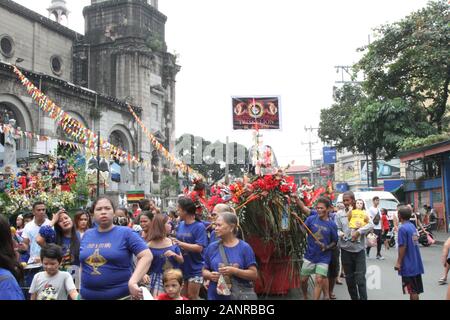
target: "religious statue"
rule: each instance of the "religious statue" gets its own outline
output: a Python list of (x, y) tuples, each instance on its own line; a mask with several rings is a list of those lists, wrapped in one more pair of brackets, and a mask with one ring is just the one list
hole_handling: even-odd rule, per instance
[(20, 135), (17, 134), (15, 126), (16, 120), (10, 118), (9, 123), (10, 124), (6, 127), (5, 134), (4, 157), (4, 162), (3, 166), (5, 167), (10, 166), (15, 172), (17, 169), (17, 159), (16, 144), (16, 140), (20, 138)]

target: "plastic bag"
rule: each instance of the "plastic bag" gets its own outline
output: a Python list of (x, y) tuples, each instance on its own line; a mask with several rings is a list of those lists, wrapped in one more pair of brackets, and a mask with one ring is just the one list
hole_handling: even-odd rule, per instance
[(367, 237), (367, 247), (376, 247), (377, 245), (377, 238), (378, 238), (376, 234), (372, 233), (370, 233)]
[(231, 291), (223, 275), (220, 275), (217, 286), (217, 294), (220, 295), (225, 296), (229, 296), (231, 295)]

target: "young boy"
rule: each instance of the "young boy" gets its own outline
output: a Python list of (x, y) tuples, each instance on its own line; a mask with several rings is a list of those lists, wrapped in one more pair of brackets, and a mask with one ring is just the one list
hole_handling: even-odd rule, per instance
[(157, 297), (157, 300), (189, 300), (185, 297), (181, 296), (181, 292), (183, 287), (183, 274), (181, 270), (175, 269), (170, 269), (165, 272), (163, 276), (163, 284), (165, 293), (161, 294)]
[(29, 292), (31, 295), (31, 300), (67, 300), (68, 296), (73, 300), (77, 300), (79, 296), (71, 275), (67, 272), (59, 271), (63, 256), (61, 247), (54, 244), (50, 244), (43, 248), (42, 249), (40, 255), (44, 271), (37, 273), (33, 279)]
[(402, 285), (404, 294), (408, 293), (410, 296), (410, 300), (419, 300), (419, 295), (425, 291), (423, 289), (422, 276), (420, 275), (424, 274), (424, 269), (419, 248), (417, 228), (410, 221), (412, 213), (411, 209), (406, 206), (401, 206), (398, 210), (399, 217), (401, 224), (398, 233), (398, 259), (395, 268), (399, 273), (402, 278)]

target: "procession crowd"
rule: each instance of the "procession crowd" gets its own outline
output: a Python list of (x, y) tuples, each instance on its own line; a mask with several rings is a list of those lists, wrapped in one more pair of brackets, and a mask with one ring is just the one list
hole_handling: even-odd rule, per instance
[[(62, 208), (48, 219), (46, 204), (39, 202), (34, 203), (32, 214), (18, 216), (14, 227), (4, 218), (0, 216), (0, 300), (103, 300), (148, 299), (147, 291), (157, 300), (257, 300), (253, 284), (258, 278), (258, 263), (252, 248), (244, 239), (235, 210), (227, 204), (216, 204), (205, 221), (199, 216), (196, 203), (189, 197), (179, 196), (177, 209), (163, 215), (152, 200), (145, 199), (131, 208), (116, 208), (109, 198), (101, 197), (96, 200), (89, 211), (78, 211), (73, 218)], [(373, 198), (373, 207), (366, 210), (363, 201), (356, 199), (352, 191), (343, 194), (343, 202), (334, 207), (328, 198), (320, 196), (314, 209), (308, 208), (296, 194), (292, 196), (307, 219), (303, 222), (297, 215), (308, 237), (300, 277), (301, 288), (305, 299), (309, 299), (308, 280), (314, 276), (315, 283), (312, 299), (335, 299), (334, 286), (342, 283), (339, 278), (344, 275), (350, 297), (354, 300), (367, 300), (366, 276), (366, 262), (372, 247), (376, 247), (378, 259), (383, 259), (381, 253), (382, 245), (390, 228), (386, 210), (379, 208), (379, 199)], [(416, 300), (423, 291), (422, 276), (424, 269), (417, 240), (417, 228), (423, 228), (410, 206), (400, 205), (393, 221), (398, 249), (398, 259), (394, 266), (399, 274), (404, 293)], [(450, 238), (444, 245), (442, 260), (446, 280), (450, 258)]]

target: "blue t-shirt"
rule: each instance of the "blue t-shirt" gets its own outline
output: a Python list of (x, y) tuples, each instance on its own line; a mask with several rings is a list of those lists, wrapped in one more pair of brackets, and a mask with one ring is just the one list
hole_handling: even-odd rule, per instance
[[(71, 242), (71, 238), (63, 237), (62, 239), (62, 243), (63, 261), (63, 265), (75, 265), (79, 266), (80, 264), (79, 257), (71, 255), (70, 248)], [(79, 242), (80, 240), (81, 242), (79, 232), (77, 230), (76, 234)]]
[(0, 268), (0, 300), (25, 300), (23, 293), (17, 281), (9, 270)]
[[(185, 242), (191, 244), (196, 244), (206, 248), (208, 243), (205, 227), (202, 223), (197, 221), (189, 225), (182, 221), (179, 226), (177, 231), (176, 238), (182, 242)], [(189, 251), (181, 250), (184, 258), (183, 270), (184, 279), (188, 279), (194, 277), (202, 275), (202, 271), (204, 260), (201, 253), (197, 253)]]
[(424, 269), (419, 247), (417, 230), (413, 223), (408, 221), (401, 224), (398, 233), (398, 244), (399, 248), (405, 246), (406, 250), (399, 275), (407, 277), (411, 277), (419, 275), (424, 274)]
[[(225, 254), (230, 265), (237, 264), (238, 269), (246, 270), (253, 266), (257, 266), (254, 252), (248, 243), (241, 240), (239, 242), (235, 247), (228, 247), (224, 246)], [(212, 272), (218, 272), (220, 263), (225, 264), (220, 254), (219, 247), (219, 241), (215, 242), (210, 244), (205, 251), (205, 263), (204, 268)], [(212, 281), (211, 280), (208, 290), (208, 300), (230, 300), (229, 296), (217, 295), (217, 283)], [(247, 285), (251, 285), (250, 281), (235, 277), (236, 280)]]
[(149, 270), (149, 274), (156, 273), (162, 273), (166, 270), (171, 269), (180, 269), (180, 264), (176, 261), (174, 257), (168, 258), (164, 256), (164, 253), (170, 250), (179, 255), (181, 251), (178, 245), (174, 244), (169, 247), (158, 249), (154, 248), (150, 248), (153, 255), (153, 258), (151, 266)]
[[(69, 237), (62, 237), (61, 243), (57, 245), (61, 245), (63, 255), (62, 266), (76, 265), (79, 266), (80, 264), (78, 256), (72, 256), (70, 249), (72, 239)], [(47, 244), (50, 243), (56, 243), (56, 232), (53, 227), (47, 225), (40, 228), (39, 233), (45, 240)], [(79, 242), (80, 240), (80, 233), (76, 230), (76, 235)]]
[[(322, 243), (327, 246), (333, 242), (337, 243), (338, 239), (337, 230), (337, 225), (331, 220), (324, 221), (320, 219), (316, 211), (312, 210), (310, 216), (306, 219), (305, 223), (318, 240)], [(307, 241), (307, 248), (304, 257), (313, 263), (323, 263), (328, 264), (331, 262), (332, 252), (331, 250), (321, 251), (320, 247), (312, 236), (308, 234)]]
[(100, 232), (96, 229), (90, 229), (84, 235), (80, 247), (80, 259), (82, 270), (80, 292), (83, 299), (90, 300), (114, 300), (129, 296), (128, 282), (132, 274), (132, 255), (137, 255), (148, 248), (146, 244), (138, 234), (128, 227), (114, 226), (113, 229), (107, 232)]

